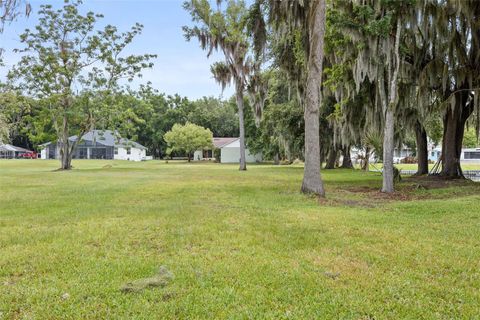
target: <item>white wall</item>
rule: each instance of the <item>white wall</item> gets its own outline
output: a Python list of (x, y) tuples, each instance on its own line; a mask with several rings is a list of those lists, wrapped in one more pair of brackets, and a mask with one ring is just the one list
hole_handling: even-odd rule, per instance
[(193, 159), (191, 160), (196, 161), (203, 160), (203, 152), (202, 150), (198, 150), (196, 151), (195, 151), (193, 155)]
[(41, 159), (47, 159), (47, 148), (44, 148), (42, 149), (40, 155), (41, 153)]
[[(221, 148), (221, 163), (240, 163), (240, 142), (241, 141), (237, 140)], [(247, 148), (246, 150), (246, 161), (251, 163), (254, 162), (262, 162), (262, 154), (251, 154)]]
[[(360, 163), (361, 160), (358, 158), (363, 158), (365, 155), (365, 150), (363, 149), (352, 148), (350, 153), (351, 159), (354, 164)], [(375, 162), (376, 156), (375, 152), (370, 152), (369, 161), (371, 163)]]
[(460, 161), (463, 163), (473, 163), (475, 164), (480, 163), (480, 159), (476, 157), (473, 159), (465, 159), (465, 152), (475, 152), (476, 154), (480, 153), (480, 148), (470, 148), (468, 149), (463, 149), (461, 150)]
[(144, 149), (134, 148), (130, 148), (131, 152), (130, 154), (127, 154), (127, 149), (122, 147), (118, 147), (120, 148), (117, 148), (119, 154), (115, 154), (114, 157), (115, 160), (124, 160), (137, 161), (141, 161), (146, 160), (146, 150)]

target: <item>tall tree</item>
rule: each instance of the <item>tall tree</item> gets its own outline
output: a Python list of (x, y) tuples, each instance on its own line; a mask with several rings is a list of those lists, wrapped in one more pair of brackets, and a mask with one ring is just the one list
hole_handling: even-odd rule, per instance
[[(110, 107), (106, 104), (91, 103), (91, 98), (99, 94), (108, 95), (120, 88), (122, 78), (130, 81), (139, 76), (143, 68), (151, 67), (150, 59), (155, 56), (149, 55), (123, 55), (124, 50), (142, 30), (142, 25), (136, 24), (130, 31), (121, 33), (113, 25), (108, 25), (101, 29), (97, 29), (97, 21), (104, 16), (90, 12), (84, 15), (78, 11), (82, 0), (67, 1), (61, 9), (55, 9), (50, 5), (41, 5), (39, 12), (39, 21), (34, 30), (27, 29), (19, 38), (26, 47), (16, 52), (23, 54), (21, 61), (9, 72), (9, 78), (17, 83), (26, 93), (42, 98), (48, 99), (49, 111), (57, 136), (60, 147), (61, 169), (71, 169), (71, 161), (77, 143), (83, 135), (93, 127), (100, 110)], [(69, 137), (74, 133), (79, 138), (72, 141)]]
[(227, 2), (225, 10), (221, 7), (222, 1), (217, 1), (217, 9), (213, 9), (208, 0), (192, 0), (184, 2), (184, 7), (191, 15), (193, 21), (196, 25), (192, 27), (184, 26), (183, 28), (186, 39), (189, 41), (193, 38), (197, 38), (203, 50), (208, 50), (207, 56), (209, 57), (213, 51), (221, 51), (226, 59), (222, 62), (217, 62), (212, 65), (211, 69), (214, 77), (224, 88), (233, 81), (238, 109), (240, 141), (240, 170), (246, 170), (245, 145), (244, 100), (244, 92), (255, 67), (252, 57), (252, 47), (251, 40), (248, 35), (248, 11), (243, 0), (236, 1), (232, 0)]
[(375, 123), (382, 123), (381, 128), (383, 132), (383, 161), (384, 165), (382, 191), (388, 193), (394, 192), (394, 180), (393, 153), (395, 146), (395, 118), (399, 111), (399, 89), (405, 68), (404, 55), (401, 49), (406, 27), (413, 28), (416, 24), (412, 23), (414, 15), (414, 1), (377, 1), (369, 0), (361, 2), (347, 0), (334, 3), (344, 11), (343, 22), (344, 32), (349, 35), (355, 47), (355, 61), (352, 67), (353, 77), (357, 92), (368, 82), (373, 85), (374, 99), (373, 109), (368, 113), (380, 114), (381, 118)]
[[(266, 1), (258, 0), (254, 5), (259, 6), (264, 5), (268, 7), (269, 19), (269, 24), (273, 30), (275, 42), (280, 45), (276, 46), (277, 61), (280, 67), (285, 70), (296, 87), (299, 99), (304, 109), (305, 133), (305, 163), (303, 180), (301, 190), (305, 193), (312, 193), (321, 196), (325, 195), (324, 187), (320, 172), (321, 163), (320, 154), (320, 114), (319, 109), (321, 102), (322, 69), (324, 54), (324, 43), (326, 15), (326, 0), (297, 1), (281, 0), (270, 0)], [(265, 32), (258, 32), (257, 43), (265, 43)]]
[(432, 1), (421, 7), (419, 34), (424, 38), (424, 47), (431, 60), (423, 65), (423, 72), (419, 80), (419, 84), (422, 94), (418, 102), (424, 105), (433, 101), (439, 101), (442, 108), (444, 126), (441, 159), (442, 163), (441, 176), (453, 178), (463, 177), (460, 162), (461, 148), (467, 121), (476, 109), (478, 117), (474, 120), (477, 131), (480, 127), (480, 120), (478, 113), (480, 106), (480, 55), (480, 29), (478, 23), (480, 19), (480, 1)]

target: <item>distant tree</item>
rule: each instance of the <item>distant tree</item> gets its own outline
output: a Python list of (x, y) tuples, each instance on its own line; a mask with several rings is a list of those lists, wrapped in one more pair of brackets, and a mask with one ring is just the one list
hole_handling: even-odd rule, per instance
[(188, 115), (188, 120), (193, 123), (210, 129), (215, 137), (238, 137), (239, 124), (236, 105), (213, 97), (203, 97), (203, 98), (193, 101), (193, 107), (191, 111)]
[(240, 170), (246, 170), (245, 145), (244, 102), (244, 92), (246, 89), (249, 78), (253, 73), (256, 66), (253, 61), (252, 56), (252, 46), (248, 31), (249, 25), (249, 12), (245, 5), (244, 1), (239, 0), (235, 0), (226, 1), (226, 7), (223, 11), (220, 5), (222, 1), (217, 1), (218, 6), (216, 10), (212, 8), (208, 0), (192, 0), (184, 2), (184, 8), (191, 14), (193, 22), (197, 24), (193, 27), (183, 27), (187, 41), (193, 38), (197, 38), (203, 49), (208, 51), (207, 57), (215, 50), (219, 50), (224, 54), (225, 60), (222, 62), (216, 62), (211, 68), (214, 77), (224, 88), (233, 81), (235, 88), (236, 98), (238, 110), (240, 141)]
[(136, 125), (131, 128), (136, 130), (128, 133), (127, 135), (134, 135), (142, 145), (146, 146), (155, 157), (160, 158), (166, 155), (167, 144), (164, 139), (164, 135), (167, 131), (171, 130), (174, 124), (184, 124), (190, 119), (190, 115), (194, 109), (193, 103), (186, 98), (178, 95), (168, 96), (153, 89), (149, 86), (142, 86), (138, 93), (136, 102), (129, 98), (129, 103), (121, 103), (122, 108), (128, 108), (123, 114), (128, 122), (134, 122)]
[(120, 80), (132, 81), (136, 77), (141, 76), (141, 70), (153, 66), (150, 60), (154, 55), (123, 55), (124, 50), (142, 30), (143, 26), (137, 23), (130, 31), (120, 33), (115, 26), (107, 25), (102, 30), (97, 29), (97, 20), (104, 16), (91, 12), (81, 15), (78, 8), (82, 1), (78, 0), (71, 2), (67, 0), (62, 8), (54, 10), (51, 5), (41, 5), (39, 12), (39, 22), (33, 31), (28, 29), (19, 37), (26, 48), (15, 51), (24, 55), (16, 66), (9, 72), (9, 78), (16, 83), (28, 94), (46, 100), (50, 117), (60, 145), (61, 169), (71, 169), (71, 162), (77, 142), (69, 140), (69, 136), (74, 134), (80, 137), (93, 128), (98, 117), (105, 113), (100, 111), (114, 106), (107, 103), (97, 103), (92, 98), (101, 95), (107, 96), (120, 89)]
[(475, 130), (472, 128), (468, 128), (465, 132), (463, 140), (463, 147), (468, 148), (476, 148), (479, 144)]
[(28, 121), (31, 114), (33, 100), (20, 95), (15, 92), (6, 90), (8, 91), (0, 93), (0, 138), (4, 142), (9, 142), (27, 147), (32, 147), (22, 142), (20, 137), (25, 138), (30, 126)]
[(271, 69), (265, 72), (265, 76), (268, 77), (268, 92), (264, 107), (262, 114), (262, 119), (259, 127), (255, 126), (253, 115), (247, 113), (246, 121), (247, 125), (247, 144), (250, 151), (261, 152), (265, 159), (271, 159), (278, 163), (281, 159), (290, 162), (297, 158), (304, 159), (304, 124), (303, 111), (297, 99), (292, 98), (292, 91), (289, 86), (289, 82), (285, 73), (278, 70)]
[(172, 129), (163, 136), (169, 147), (167, 153), (171, 153), (173, 151), (185, 152), (188, 157), (188, 162), (190, 162), (192, 153), (197, 150), (203, 150), (208, 148), (212, 148), (213, 136), (211, 131), (200, 126), (187, 122), (185, 125), (175, 124)]
[(6, 143), (8, 141), (9, 135), (9, 124), (6, 118), (3, 114), (0, 113), (0, 144)]

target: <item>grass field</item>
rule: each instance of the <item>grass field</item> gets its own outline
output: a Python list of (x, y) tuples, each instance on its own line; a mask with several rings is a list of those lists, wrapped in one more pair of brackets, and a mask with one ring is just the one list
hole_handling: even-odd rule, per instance
[[(298, 193), (303, 167), (256, 165), (244, 173), (229, 165), (150, 162), (74, 161), (75, 169), (69, 172), (55, 172), (57, 161), (0, 161), (0, 319), (334, 319), (479, 319), (480, 298), (480, 184), (452, 182), (431, 184), (405, 179), (394, 197), (378, 193), (381, 183), (380, 174), (338, 169), (323, 171), (328, 199), (321, 201)], [(160, 286), (129, 293), (120, 290), (126, 283), (154, 276), (160, 267), (174, 275)]]
[[(480, 164), (478, 163), (462, 163), (461, 168), (462, 166), (462, 170), (480, 170)], [(402, 170), (417, 170), (418, 165), (416, 164), (395, 164), (396, 167)], [(376, 164), (370, 165), (370, 170), (380, 169), (383, 167), (383, 163), (380, 163)], [(429, 170), (433, 169), (434, 164), (429, 164)]]

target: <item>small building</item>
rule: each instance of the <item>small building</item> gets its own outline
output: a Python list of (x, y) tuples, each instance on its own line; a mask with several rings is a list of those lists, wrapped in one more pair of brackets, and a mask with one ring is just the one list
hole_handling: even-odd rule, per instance
[(430, 148), (430, 149), (428, 152), (428, 160), (433, 162), (437, 162), (440, 158), (441, 154), (441, 147), (432, 147), (434, 148)]
[(461, 154), (460, 161), (464, 163), (480, 163), (480, 148), (464, 148), (466, 149), (462, 149)]
[[(360, 164), (364, 162), (367, 155), (366, 154), (366, 149), (364, 148), (360, 148), (352, 147), (350, 152), (350, 156), (353, 164)], [(368, 160), (369, 163), (375, 163), (377, 160), (377, 156), (373, 150), (371, 150), (368, 155), (369, 159)], [(340, 162), (343, 161), (343, 155), (340, 159)]]
[(414, 153), (414, 150), (413, 150), (407, 146), (403, 145), (402, 146), (401, 148), (397, 147), (394, 150), (394, 155), (393, 159), (394, 163), (401, 163), (402, 160), (408, 157), (412, 157)]
[[(116, 133), (110, 130), (92, 130), (84, 135), (77, 144), (73, 157), (75, 159), (99, 159), (120, 160), (141, 161), (146, 160), (146, 148), (143, 146), (133, 141), (121, 137)], [(60, 143), (50, 142), (41, 145), (41, 159), (60, 159)], [(77, 136), (73, 136), (68, 139), (72, 142), (74, 142), (78, 139)]]
[(26, 153), (33, 153), (33, 152), (27, 149), (20, 147), (14, 146), (10, 144), (0, 144), (0, 159), (17, 159), (22, 157), (20, 156)]
[[(480, 148), (463, 148), (461, 151), (460, 158), (460, 162), (464, 164), (480, 164)], [(437, 162), (440, 159), (442, 150), (441, 147), (436, 147), (429, 152), (429, 156), (428, 157), (429, 161)]]
[[(193, 159), (194, 161), (215, 160), (221, 163), (240, 163), (240, 138), (235, 138), (229, 137), (223, 138), (213, 137), (213, 144), (214, 148), (206, 150), (199, 150), (195, 151)], [(251, 154), (247, 148), (246, 151), (246, 162), (254, 163), (255, 162), (262, 162), (262, 155), (259, 153), (255, 154)], [(220, 157), (220, 159), (216, 159), (215, 154)]]
[[(413, 150), (403, 144), (401, 148), (397, 147), (394, 148), (393, 159), (393, 163), (401, 163), (401, 161), (407, 157), (411, 157), (413, 154)], [(355, 148), (355, 147), (351, 149), (350, 155), (353, 163), (359, 163), (363, 162), (366, 156), (366, 152), (365, 148)], [(371, 150), (369, 154), (369, 163), (375, 163), (380, 157), (376, 154), (375, 150)]]

